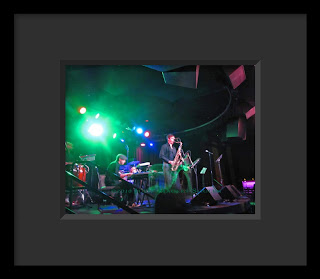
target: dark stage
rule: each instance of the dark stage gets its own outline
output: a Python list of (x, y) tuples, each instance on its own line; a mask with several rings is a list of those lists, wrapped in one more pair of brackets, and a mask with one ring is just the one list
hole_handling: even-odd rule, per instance
[[(244, 196), (236, 200), (232, 201), (234, 202), (223, 201), (219, 204), (210, 206), (211, 205), (191, 205), (190, 201), (190, 197), (186, 197), (186, 209), (184, 214), (255, 214), (255, 203), (251, 201), (250, 197)], [(86, 204), (88, 205), (78, 206), (71, 210), (76, 214), (130, 214), (125, 210), (114, 205), (98, 204)], [(142, 205), (138, 207), (133, 207), (134, 210), (140, 214), (155, 214), (155, 201), (150, 199), (150, 204), (149, 206), (148, 201), (144, 201)], [(65, 211), (67, 213), (73, 213)]]
[[(139, 183), (130, 183), (124, 180), (117, 186), (101, 186), (101, 182), (105, 176), (100, 176), (100, 181), (91, 185), (70, 172), (66, 171), (66, 177), (77, 183), (77, 186), (70, 186), (66, 191), (66, 196), (65, 213), (68, 214), (255, 214), (255, 193), (254, 188), (245, 187), (245, 191), (240, 191), (233, 185), (228, 185), (222, 186), (219, 190), (214, 186), (205, 187), (197, 191), (192, 186), (191, 193), (184, 189), (167, 191), (163, 184), (163, 180), (158, 178), (163, 176), (159, 173), (155, 180), (145, 176), (135, 180)], [(151, 188), (155, 181), (157, 184), (158, 188)], [(117, 196), (111, 193), (122, 193)], [(249, 182), (242, 184), (244, 185), (249, 184)], [(130, 197), (128, 193), (133, 193)]]
[[(206, 62), (200, 65), (142, 65), (117, 63), (113, 64), (83, 64), (79, 61), (71, 64), (66, 61), (62, 65), (62, 84), (65, 89), (65, 128), (64, 139), (66, 179), (60, 183), (67, 186), (61, 190), (68, 196), (70, 192), (70, 178), (72, 187), (85, 187), (79, 193), (73, 192), (71, 199), (84, 199), (87, 192), (94, 198), (88, 198), (84, 205), (71, 206), (69, 213), (82, 214), (168, 214), (172, 213), (191, 214), (253, 214), (255, 206), (254, 194), (255, 176), (255, 65), (217, 65)], [(100, 192), (105, 187), (115, 187), (114, 173), (118, 182), (130, 183), (117, 191), (133, 190), (130, 185), (144, 197), (142, 201), (121, 200), (104, 191)], [(177, 189), (184, 190), (186, 194), (173, 195), (161, 193), (151, 194), (155, 186), (165, 190), (177, 173)], [(246, 181), (252, 181), (250, 188), (251, 193), (246, 192)]]

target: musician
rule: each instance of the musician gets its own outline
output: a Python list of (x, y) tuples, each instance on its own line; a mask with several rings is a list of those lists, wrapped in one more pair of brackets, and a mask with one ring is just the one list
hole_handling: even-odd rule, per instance
[(66, 141), (65, 144), (65, 165), (72, 164), (75, 159), (74, 151), (74, 147), (73, 143)]
[(165, 189), (167, 190), (172, 189), (181, 190), (181, 188), (179, 176), (177, 171), (173, 172), (171, 169), (177, 150), (173, 145), (175, 141), (175, 136), (172, 134), (168, 134), (166, 137), (167, 141), (168, 142), (162, 145), (160, 150), (159, 157), (163, 162), (163, 169), (165, 185)]
[[(68, 141), (65, 141), (65, 170), (71, 172), (72, 174), (72, 165), (75, 160), (74, 147), (73, 143)], [(66, 188), (68, 187), (72, 187), (72, 179), (69, 177), (67, 177), (66, 180)], [(65, 205), (68, 206), (69, 206), (70, 202), (69, 201), (69, 194), (66, 194), (65, 199)]]
[[(106, 179), (106, 185), (119, 186), (122, 181), (116, 178), (117, 177), (112, 174), (117, 174), (120, 178), (127, 180), (134, 173), (130, 171), (129, 173), (124, 173), (120, 170), (120, 166), (125, 164), (127, 160), (126, 156), (122, 154), (118, 154), (115, 160), (110, 163), (107, 168)], [(132, 198), (133, 200), (133, 190), (124, 183), (121, 183), (123, 189), (123, 187), (126, 189), (122, 190), (118, 190), (115, 194), (115, 192), (110, 193), (113, 194), (111, 195), (129, 204), (133, 203)]]
[(114, 174), (113, 173), (118, 175), (122, 178), (124, 179), (125, 177), (130, 176), (133, 174), (131, 173), (121, 173), (120, 170), (120, 165), (125, 165), (127, 158), (126, 156), (122, 154), (118, 154), (116, 157), (116, 159), (109, 164), (107, 168), (107, 169), (110, 174)]

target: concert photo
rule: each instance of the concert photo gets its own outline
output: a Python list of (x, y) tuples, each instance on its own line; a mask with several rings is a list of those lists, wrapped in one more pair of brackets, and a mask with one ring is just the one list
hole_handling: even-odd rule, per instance
[(239, 214), (253, 215), (256, 213), (255, 162), (255, 126), (256, 64), (238, 64), (231, 62), (215, 63), (211, 62), (193, 63), (189, 65), (171, 64), (144, 65), (137, 63), (118, 64), (110, 61), (96, 63), (65, 61), (62, 73), (64, 84), (64, 142), (60, 144), (64, 151), (64, 174), (63, 201), (66, 214), (100, 214), (104, 215), (145, 214)]

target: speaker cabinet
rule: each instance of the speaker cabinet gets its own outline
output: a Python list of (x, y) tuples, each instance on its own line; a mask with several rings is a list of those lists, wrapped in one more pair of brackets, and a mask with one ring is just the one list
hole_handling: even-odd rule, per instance
[(226, 140), (233, 139), (246, 140), (246, 118), (241, 116), (239, 118), (232, 120), (227, 124), (226, 129)]
[(191, 200), (191, 204), (194, 205), (204, 205), (209, 204), (211, 207), (211, 205), (215, 205), (222, 201), (222, 198), (217, 190), (214, 186), (208, 186), (210, 187), (205, 187)]
[(246, 80), (246, 76), (244, 66), (242, 65), (238, 66), (224, 66), (224, 70), (227, 75), (229, 80), (232, 85), (233, 89), (237, 88), (241, 83)]
[(163, 78), (165, 83), (167, 84), (184, 87), (190, 88), (197, 89), (199, 73), (199, 65), (194, 65), (196, 66), (191, 66), (185, 67), (171, 71), (163, 72)]
[(158, 194), (155, 200), (155, 214), (179, 214), (186, 213), (187, 207), (186, 209), (185, 195), (182, 193), (178, 193), (164, 192)]
[(235, 199), (236, 199), (241, 196), (241, 194), (239, 190), (233, 185), (225, 185), (220, 191), (220, 196), (223, 198), (221, 199), (233, 201)]

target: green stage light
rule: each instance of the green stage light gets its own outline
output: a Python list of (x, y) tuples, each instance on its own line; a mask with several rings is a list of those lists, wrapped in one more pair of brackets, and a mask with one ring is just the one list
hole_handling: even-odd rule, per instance
[(99, 124), (95, 124), (97, 123), (93, 124), (89, 127), (88, 131), (91, 135), (96, 136), (100, 136), (103, 132), (103, 127)]
[(117, 135), (115, 132), (113, 135), (113, 139), (115, 139)]

